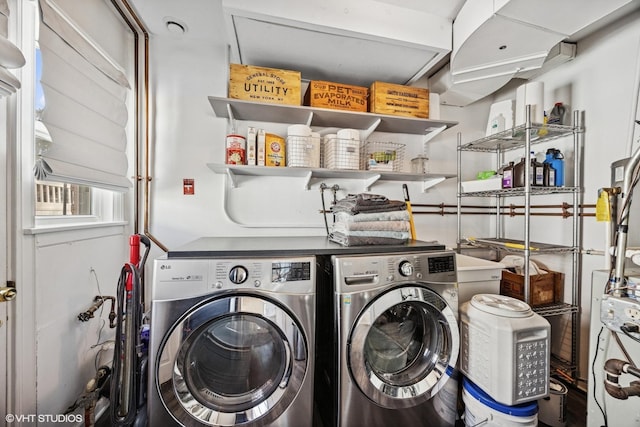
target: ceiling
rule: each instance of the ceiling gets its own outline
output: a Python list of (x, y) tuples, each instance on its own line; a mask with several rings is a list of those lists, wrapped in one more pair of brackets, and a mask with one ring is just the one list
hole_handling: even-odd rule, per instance
[(451, 24), (465, 0), (312, 0), (304, 2), (293, 0), (273, 0), (269, 2), (249, 0), (191, 0), (188, 6), (175, 0), (129, 0), (154, 36), (173, 35), (165, 23), (173, 20), (186, 30), (182, 36), (185, 40), (198, 39), (224, 38), (231, 51), (230, 62), (301, 71), (303, 80), (327, 80), (365, 86), (376, 80), (398, 83), (411, 83), (441, 65), (451, 50)]
[[(454, 20), (462, 16), (461, 9), (469, 10), (477, 7), (484, 11), (495, 3), (496, 7), (513, 6), (530, 17), (528, 0), (495, 0), (491, 1), (451, 0), (307, 0), (303, 2), (296, 0), (192, 0), (187, 2), (175, 0), (129, 0), (156, 41), (164, 37), (181, 38), (186, 43), (192, 40), (212, 41), (229, 47), (229, 62), (301, 71), (303, 80), (326, 80), (368, 87), (375, 80), (428, 87), (431, 83), (426, 79), (443, 70), (448, 71), (452, 53), (456, 54), (454, 43)], [(640, 8), (640, 0), (611, 0), (626, 6), (574, 32), (559, 33), (558, 41), (575, 42), (635, 9)], [(471, 44), (467, 44), (468, 57), (485, 62), (488, 58), (482, 50), (470, 49)], [(470, 102), (498, 88), (487, 87), (465, 101)], [(454, 56), (456, 63), (463, 63), (467, 69), (473, 69), (475, 64), (465, 64), (462, 55)], [(570, 0), (592, 6), (603, 0)], [(500, 31), (501, 37), (513, 39), (514, 35)], [(510, 78), (504, 77), (494, 85), (503, 85)], [(540, 0), (551, 8), (554, 0)], [(473, 42), (481, 47), (483, 42), (476, 37)], [(524, 27), (537, 27), (524, 21)], [(581, 13), (569, 11), (571, 17)], [(545, 17), (544, 10), (535, 13)]]

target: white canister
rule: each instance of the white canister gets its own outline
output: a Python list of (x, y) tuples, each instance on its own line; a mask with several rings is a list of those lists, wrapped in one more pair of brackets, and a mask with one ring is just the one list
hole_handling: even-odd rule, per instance
[(347, 140), (355, 140), (360, 141), (360, 133), (358, 130), (354, 129), (342, 129), (337, 131), (337, 135), (336, 133), (338, 139)]

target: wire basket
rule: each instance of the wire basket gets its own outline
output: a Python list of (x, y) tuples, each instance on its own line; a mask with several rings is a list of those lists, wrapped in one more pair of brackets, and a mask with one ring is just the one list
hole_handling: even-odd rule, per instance
[(329, 169), (335, 169), (360, 170), (360, 153), (361, 155), (360, 141), (353, 139), (340, 139), (335, 136), (335, 133), (324, 137), (323, 154), (323, 167)]
[(389, 142), (381, 142), (367, 141), (362, 145), (361, 165), (361, 169), (365, 170), (380, 171), (386, 171), (401, 172), (404, 164), (405, 146), (404, 144)]
[(320, 136), (288, 136), (287, 139), (286, 149), (287, 167), (298, 167), (319, 168), (321, 163), (320, 155), (321, 151)]

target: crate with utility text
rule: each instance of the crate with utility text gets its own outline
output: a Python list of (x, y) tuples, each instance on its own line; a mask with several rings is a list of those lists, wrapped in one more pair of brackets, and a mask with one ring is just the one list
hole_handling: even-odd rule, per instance
[(294, 105), (299, 106), (301, 103), (301, 75), (300, 71), (285, 70), (248, 65), (236, 64), (230, 64), (230, 72), (228, 94), (229, 98), (268, 103)]

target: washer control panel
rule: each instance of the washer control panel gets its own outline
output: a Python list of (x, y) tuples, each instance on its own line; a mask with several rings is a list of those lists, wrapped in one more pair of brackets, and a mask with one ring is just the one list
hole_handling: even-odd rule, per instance
[(267, 291), (293, 293), (306, 293), (315, 292), (315, 278), (316, 266), (314, 257), (296, 257), (298, 258), (264, 259), (219, 259), (215, 260), (203, 259), (156, 259), (154, 265), (154, 274), (152, 292), (152, 299), (159, 299), (194, 296), (214, 291), (245, 289), (261, 289)]

